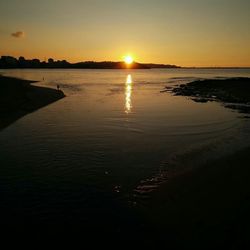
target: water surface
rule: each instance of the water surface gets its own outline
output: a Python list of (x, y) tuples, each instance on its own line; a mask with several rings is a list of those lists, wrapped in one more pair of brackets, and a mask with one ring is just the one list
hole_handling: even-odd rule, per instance
[(55, 88), (58, 83), (68, 97), (24, 117), (0, 132), (0, 182), (2, 207), (7, 210), (11, 209), (17, 221), (21, 218), (38, 218), (42, 221), (60, 220), (73, 221), (77, 218), (79, 222), (99, 213), (112, 215), (114, 207), (136, 205), (144, 200), (174, 173), (197, 166), (207, 161), (249, 146), (249, 121), (241, 114), (226, 108), (217, 102), (196, 103), (184, 97), (177, 97), (169, 93), (161, 93), (164, 87), (191, 81), (195, 79), (243, 76), (250, 77), (250, 70), (204, 70), (194, 69), (113, 70), (30, 70), (0, 70), (4, 75), (39, 81), (37, 85)]

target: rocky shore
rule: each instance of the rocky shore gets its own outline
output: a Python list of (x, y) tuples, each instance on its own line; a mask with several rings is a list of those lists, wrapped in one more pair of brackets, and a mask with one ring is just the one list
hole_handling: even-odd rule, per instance
[(182, 84), (176, 87), (171, 90), (175, 95), (181, 96), (185, 96), (189, 97), (194, 101), (199, 102), (218, 101), (223, 103), (226, 107), (236, 109), (241, 112), (246, 113), (250, 113), (250, 78), (231, 78), (227, 79), (216, 79), (200, 80), (192, 82), (186, 84)]

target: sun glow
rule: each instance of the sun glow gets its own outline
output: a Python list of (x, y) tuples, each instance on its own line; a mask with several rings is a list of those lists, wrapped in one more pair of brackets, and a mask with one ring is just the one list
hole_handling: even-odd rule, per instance
[(129, 55), (128, 55), (124, 57), (124, 62), (129, 65), (133, 63), (134, 61), (133, 57)]

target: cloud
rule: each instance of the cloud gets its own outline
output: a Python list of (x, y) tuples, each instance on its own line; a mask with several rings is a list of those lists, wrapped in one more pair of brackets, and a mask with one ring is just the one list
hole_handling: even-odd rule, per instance
[(11, 36), (17, 38), (23, 38), (25, 35), (26, 34), (22, 31), (19, 31), (12, 33)]

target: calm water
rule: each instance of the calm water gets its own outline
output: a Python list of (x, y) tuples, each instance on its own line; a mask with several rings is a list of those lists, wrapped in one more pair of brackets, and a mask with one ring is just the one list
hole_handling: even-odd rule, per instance
[[(39, 81), (36, 85), (54, 87), (59, 83), (67, 97), (22, 118), (0, 133), (0, 186), (1, 206), (9, 219), (22, 223), (26, 219), (43, 221), (85, 221), (93, 217), (114, 216), (114, 207), (119, 211), (126, 210), (126, 206), (135, 206), (139, 203), (144, 203), (146, 198), (175, 172), (184, 170), (250, 145), (250, 133), (249, 120), (242, 115), (217, 103), (196, 103), (184, 97), (176, 97), (168, 93), (161, 93), (164, 87), (192, 81), (192, 79), (243, 76), (250, 77), (250, 70), (214, 70), (157, 69), (149, 70), (1, 70), (4, 75), (20, 77), (26, 79)], [(119, 212), (125, 217), (123, 212)]]

